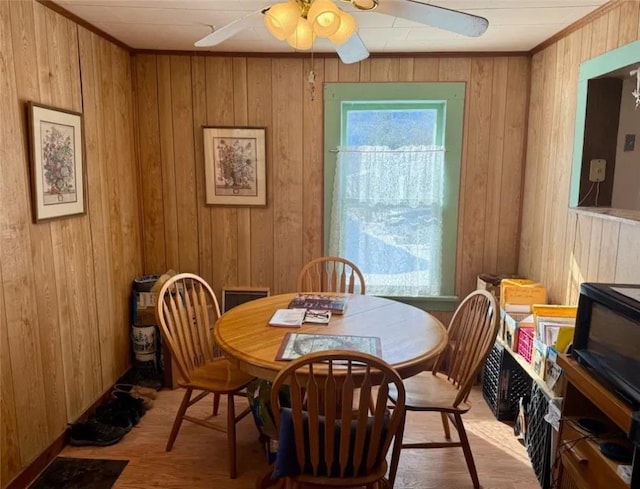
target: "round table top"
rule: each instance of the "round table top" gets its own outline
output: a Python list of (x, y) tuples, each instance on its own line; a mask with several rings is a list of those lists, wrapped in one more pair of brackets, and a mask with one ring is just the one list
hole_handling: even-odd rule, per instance
[(381, 344), (381, 358), (394, 367), (404, 379), (427, 369), (430, 360), (438, 355), (447, 344), (447, 332), (440, 321), (421, 309), (399, 302), (374, 296), (362, 295), (349, 295), (346, 311), (343, 315), (333, 314), (328, 325), (306, 324), (295, 328), (275, 327), (268, 324), (276, 309), (286, 308), (296, 294), (283, 294), (250, 301), (235, 307), (220, 317), (214, 326), (214, 337), (217, 344), (232, 363), (245, 372), (263, 379), (273, 380), (277, 374), (289, 362), (276, 359), (285, 335), (290, 332), (338, 335), (350, 335), (379, 337)]

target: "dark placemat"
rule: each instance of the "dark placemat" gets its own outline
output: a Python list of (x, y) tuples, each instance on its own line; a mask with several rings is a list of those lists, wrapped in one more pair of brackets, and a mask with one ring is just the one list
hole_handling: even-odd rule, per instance
[(57, 457), (28, 488), (33, 489), (57, 489), (61, 488), (68, 489), (111, 489), (117, 479), (128, 463), (128, 460), (112, 460)]

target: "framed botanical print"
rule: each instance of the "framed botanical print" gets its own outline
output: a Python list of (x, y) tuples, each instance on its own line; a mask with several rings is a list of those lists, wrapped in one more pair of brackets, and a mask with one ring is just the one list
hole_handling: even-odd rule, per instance
[(203, 127), (206, 191), (206, 203), (212, 205), (249, 206), (265, 206), (267, 202), (266, 197), (266, 165), (265, 128), (249, 127)]
[(33, 216), (35, 222), (85, 213), (85, 177), (82, 114), (31, 102), (28, 105), (28, 112), (31, 158), (30, 174), (31, 178)]

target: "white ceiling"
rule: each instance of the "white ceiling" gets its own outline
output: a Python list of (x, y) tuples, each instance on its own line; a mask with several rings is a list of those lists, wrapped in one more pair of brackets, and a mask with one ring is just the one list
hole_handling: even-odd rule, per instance
[[(361, 38), (371, 53), (465, 51), (528, 51), (606, 2), (606, 0), (423, 0), (421, 1), (482, 16), (489, 20), (489, 29), (480, 38), (470, 38), (421, 24), (375, 12), (355, 12)], [(285, 42), (276, 40), (268, 32), (257, 14), (253, 25), (221, 44), (210, 48), (194, 48), (193, 43), (211, 32), (211, 26), (219, 28), (234, 20), (280, 1), (248, 0), (52, 0), (69, 11), (132, 48), (139, 49), (239, 52), (294, 52)], [(326, 40), (318, 39), (314, 44), (315, 52), (329, 52), (334, 50)], [(348, 3), (337, 2), (340, 7), (353, 13), (353, 9)]]

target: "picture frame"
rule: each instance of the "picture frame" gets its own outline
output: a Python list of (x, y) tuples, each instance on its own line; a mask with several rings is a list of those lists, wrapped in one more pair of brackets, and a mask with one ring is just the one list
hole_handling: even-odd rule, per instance
[(30, 148), (30, 171), (33, 219), (35, 223), (86, 213), (85, 196), (86, 182), (84, 158), (83, 119), (80, 113), (32, 102), (27, 105)]
[(203, 127), (206, 192), (206, 205), (246, 206), (267, 206), (266, 185), (266, 129), (262, 127)]

